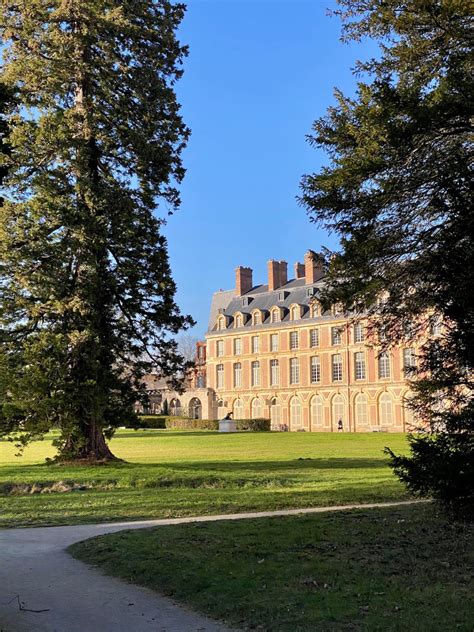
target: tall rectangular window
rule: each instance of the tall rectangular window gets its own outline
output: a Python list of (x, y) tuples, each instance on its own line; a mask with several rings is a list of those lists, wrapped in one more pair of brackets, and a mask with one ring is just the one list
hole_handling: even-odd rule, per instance
[(354, 355), (354, 371), (356, 380), (362, 380), (366, 378), (365, 356), (363, 352), (356, 352)]
[(342, 357), (341, 354), (334, 354), (332, 357), (332, 380), (335, 382), (342, 381), (343, 377)]
[(299, 361), (297, 358), (293, 358), (291, 359), (290, 360), (290, 384), (298, 384), (299, 382)]
[(299, 345), (299, 341), (298, 332), (290, 332), (290, 350), (297, 349)]
[(251, 366), (252, 372), (251, 370), (252, 380), (252, 386), (260, 386), (260, 365), (259, 361), (254, 361)]
[(312, 348), (317, 347), (319, 347), (320, 342), (319, 335), (319, 329), (313, 329), (311, 330), (310, 331), (310, 345)]
[(342, 331), (340, 327), (332, 327), (331, 330), (331, 339), (332, 345), (340, 345), (342, 341)]
[(242, 366), (240, 362), (234, 364), (234, 387), (241, 387), (242, 385)]
[(403, 364), (404, 370), (407, 370), (416, 366), (416, 359), (415, 350), (412, 348), (405, 348), (403, 351)]
[(237, 338), (235, 339), (234, 340), (234, 355), (241, 355), (242, 351), (242, 349), (241, 338)]
[(378, 378), (390, 378), (390, 360), (388, 352), (381, 352), (378, 358)]
[(224, 341), (222, 340), (218, 340), (217, 343), (216, 351), (216, 355), (219, 357), (224, 355)]
[(219, 390), (220, 389), (224, 387), (224, 364), (220, 364), (216, 366), (216, 386)]
[(271, 360), (270, 363), (270, 385), (274, 386), (279, 384), (279, 361), (277, 360)]
[(320, 360), (319, 356), (312, 356), (311, 359), (310, 369), (311, 381), (312, 383), (316, 383), (320, 382), (321, 378), (321, 373)]
[(252, 336), (251, 343), (251, 345), (252, 353), (255, 354), (259, 353), (259, 336)]
[(270, 337), (270, 349), (273, 353), (274, 352), (278, 351), (279, 347), (279, 338), (278, 334), (271, 334)]
[(359, 322), (354, 325), (354, 342), (356, 343), (360, 343), (364, 341), (365, 337), (365, 332), (362, 323)]

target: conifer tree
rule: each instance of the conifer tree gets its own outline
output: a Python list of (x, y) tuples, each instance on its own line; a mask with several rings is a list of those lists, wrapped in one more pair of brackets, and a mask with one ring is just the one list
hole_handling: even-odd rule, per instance
[(174, 376), (184, 365), (172, 336), (192, 322), (181, 314), (174, 300), (175, 286), (170, 272), (166, 240), (161, 231), (164, 216), (179, 207), (178, 185), (184, 174), (180, 155), (190, 132), (181, 119), (174, 89), (187, 50), (175, 38), (185, 7), (165, 0), (21, 0), (15, 3), (0, 0), (0, 30), (5, 49), (1, 81), (18, 95), (18, 106), (8, 117), (11, 152), (4, 187), (0, 232), (0, 340), (1, 344), (0, 389), (0, 433), (16, 433), (23, 444), (55, 427), (61, 429), (57, 445), (60, 458), (100, 460), (114, 458), (106, 442), (117, 426), (133, 418), (133, 402), (142, 395), (141, 376), (153, 367), (166, 376)]
[[(372, 323), (382, 323), (387, 343), (419, 348), (417, 366), (409, 375), (414, 396), (410, 403), (426, 433), (412, 435), (410, 457), (390, 455), (396, 472), (414, 493), (436, 497), (447, 509), (464, 516), (474, 516), (474, 291), (474, 216), (472, 202), (472, 173), (473, 155), (472, 8), (467, 0), (357, 0), (339, 0), (338, 14), (342, 17), (344, 38), (359, 40), (368, 36), (381, 40), (380, 57), (358, 64), (356, 71), (368, 79), (360, 81), (354, 98), (336, 92), (337, 103), (314, 126), (309, 142), (326, 150), (331, 162), (318, 173), (303, 177), (301, 199), (313, 220), (339, 234), (341, 249), (330, 258), (326, 302), (336, 302), (369, 315)], [(439, 318), (443, 325), (435, 336), (434, 321)]]

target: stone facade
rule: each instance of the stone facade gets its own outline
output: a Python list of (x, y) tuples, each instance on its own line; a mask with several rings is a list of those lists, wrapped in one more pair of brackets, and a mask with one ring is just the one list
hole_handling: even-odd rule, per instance
[(209, 418), (221, 418), (231, 410), (236, 418), (270, 417), (275, 429), (315, 431), (339, 431), (341, 424), (344, 431), (407, 431), (412, 423), (412, 414), (405, 404), (409, 392), (403, 369), (415, 358), (415, 349), (409, 345), (383, 353), (380, 346), (369, 341), (364, 321), (358, 321), (334, 308), (323, 313), (317, 298), (324, 281), (322, 269), (309, 251), (303, 263), (295, 264), (295, 278), (287, 281), (287, 264), (283, 261), (269, 261), (268, 266), (268, 284), (253, 286), (251, 268), (237, 267), (235, 290), (216, 292), (213, 297), (207, 337), (207, 385), (214, 396), (210, 401)]

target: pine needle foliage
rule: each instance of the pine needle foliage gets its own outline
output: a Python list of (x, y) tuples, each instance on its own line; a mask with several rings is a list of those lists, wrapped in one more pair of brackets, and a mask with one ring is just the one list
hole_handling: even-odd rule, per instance
[(167, 243), (161, 229), (165, 216), (179, 207), (178, 185), (185, 175), (180, 156), (190, 133), (181, 117), (174, 90), (187, 52), (175, 35), (184, 13), (184, 6), (164, 0), (0, 0), (0, 26), (4, 59), (0, 80), (18, 95), (18, 104), (7, 116), (10, 157), (4, 161), (8, 169), (3, 186), (0, 234), (0, 342), (0, 434), (15, 435), (23, 445), (56, 426), (62, 431), (57, 443), (60, 459), (113, 459), (106, 441), (123, 421), (133, 416), (133, 401), (143, 396), (141, 377), (152, 368), (169, 377), (184, 369), (173, 336), (193, 321), (182, 315), (175, 302), (175, 286), (168, 263)]
[(375, 327), (383, 325), (385, 344), (419, 348), (416, 366), (409, 370), (413, 397), (409, 404), (423, 423), (424, 434), (411, 437), (411, 457), (392, 456), (392, 466), (414, 493), (432, 496), (454, 513), (473, 516), (474, 444), (474, 260), (474, 215), (472, 203), (473, 121), (472, 6), (467, 0), (339, 0), (337, 13), (343, 20), (343, 40), (360, 40), (369, 36), (380, 41), (380, 56), (357, 65), (359, 80), (355, 97), (348, 97), (336, 90), (336, 103), (315, 123), (308, 142), (327, 151), (330, 162), (317, 173), (303, 177), (301, 201), (314, 221), (340, 236), (340, 250), (327, 259), (329, 283), (324, 301), (331, 303), (340, 302), (347, 308), (368, 315)]

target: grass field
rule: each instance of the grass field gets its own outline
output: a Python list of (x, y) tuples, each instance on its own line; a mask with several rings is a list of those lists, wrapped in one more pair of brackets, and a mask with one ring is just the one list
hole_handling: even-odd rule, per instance
[(293, 632), (310, 630), (363, 631), (471, 632), (474, 619), (473, 585), (474, 529), (463, 525), (449, 525), (436, 515), (432, 505), (413, 505), (404, 507), (278, 518), (214, 523), (201, 523), (124, 532), (92, 539), (72, 546), (70, 552), (79, 559), (101, 567), (105, 572), (148, 587), (188, 604), (198, 611), (228, 622), (237, 628)]
[(408, 497), (405, 490), (392, 474), (382, 450), (387, 444), (396, 452), (406, 451), (406, 437), (400, 434), (240, 433), (227, 435), (210, 432), (171, 432), (159, 430), (133, 431), (121, 430), (112, 441), (112, 451), (127, 462), (100, 466), (73, 466), (45, 465), (44, 458), (55, 454), (48, 440), (32, 444), (21, 458), (16, 457), (14, 445), (0, 441), (0, 527), (69, 524), (207, 514), (394, 500)]

